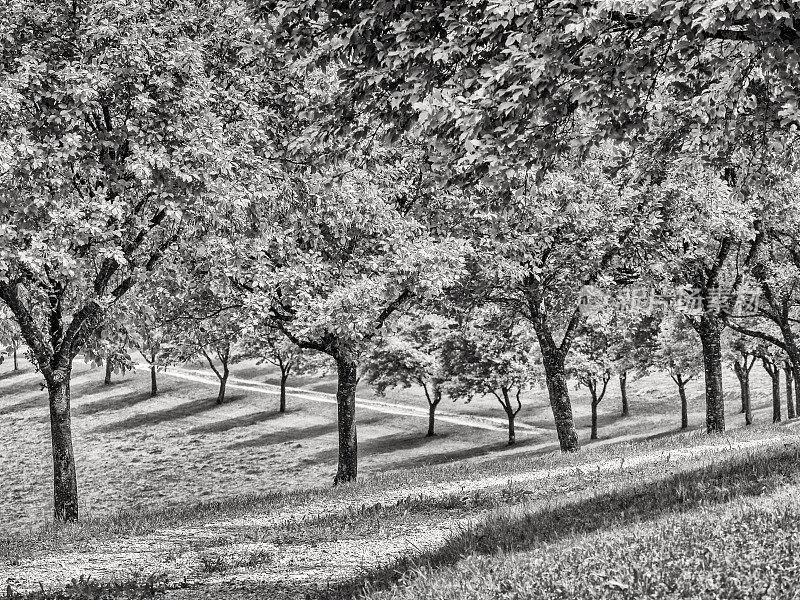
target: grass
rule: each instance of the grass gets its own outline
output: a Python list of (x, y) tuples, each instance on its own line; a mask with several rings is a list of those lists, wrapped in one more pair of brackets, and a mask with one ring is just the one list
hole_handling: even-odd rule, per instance
[(562, 503), (555, 501), (546, 507), (524, 506), (498, 512), (451, 541), (446, 548), (418, 560), (393, 584), (389, 572), (367, 585), (363, 595), (371, 600), (444, 599), (485, 600), (499, 598), (759, 598), (795, 597), (800, 566), (800, 456), (797, 445), (776, 453), (753, 452), (658, 480), (628, 487), (616, 487)]

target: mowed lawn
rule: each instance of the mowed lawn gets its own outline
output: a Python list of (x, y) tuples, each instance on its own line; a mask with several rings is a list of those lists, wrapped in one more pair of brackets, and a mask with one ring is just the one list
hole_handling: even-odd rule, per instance
[[(136, 507), (158, 508), (241, 495), (330, 485), (336, 466), (336, 405), (289, 394), (287, 414), (277, 413), (278, 395), (231, 388), (225, 405), (215, 404), (216, 388), (159, 373), (161, 393), (155, 399), (149, 396), (149, 374), (145, 369), (115, 378), (111, 386), (103, 385), (103, 371), (76, 360), (72, 388), (74, 438), (82, 511), (96, 516)], [(367, 479), (371, 474), (426, 465), (475, 462), (524, 453), (545, 453), (558, 449), (546, 394), (541, 390), (528, 393), (518, 419), (517, 446), (508, 450), (505, 431), (481, 429), (454, 422), (439, 423), (437, 438), (425, 438), (426, 418), (358, 410), (360, 471)], [(0, 473), (4, 511), (0, 512), (0, 533), (14, 533), (43, 523), (51, 514), (51, 463), (47, 398), (39, 376), (24, 360), (22, 371), (13, 374), (7, 362), (0, 367), (0, 422), (4, 437), (0, 450)], [(671, 380), (658, 374), (629, 384), (632, 417), (620, 419), (617, 388), (613, 386), (600, 408), (600, 444), (661, 437), (677, 433), (679, 409)], [(479, 398), (468, 404), (443, 401), (440, 412), (465, 418), (494, 417), (500, 426), (504, 414), (493, 398)], [(766, 379), (754, 369), (756, 421), (764, 424), (772, 418)], [(584, 391), (574, 391), (575, 414), (582, 442), (588, 443), (589, 405)], [(233, 366), (232, 376), (275, 383), (275, 374), (265, 367), (250, 363)], [(420, 391), (411, 389), (391, 391), (383, 401), (426, 407)], [(692, 427), (703, 425), (702, 381), (690, 387)], [(729, 374), (728, 425), (741, 427), (736, 379)], [(324, 392), (335, 391), (335, 382), (329, 378), (304, 377), (289, 383)], [(375, 398), (363, 384), (359, 396), (366, 399)]]

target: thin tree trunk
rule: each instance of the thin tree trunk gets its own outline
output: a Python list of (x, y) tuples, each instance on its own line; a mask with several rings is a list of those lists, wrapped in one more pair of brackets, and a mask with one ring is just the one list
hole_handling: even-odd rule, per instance
[(752, 425), (752, 418), (751, 401), (749, 379), (749, 370), (747, 367), (745, 358), (742, 364), (737, 359), (734, 363), (734, 370), (740, 385), (741, 411), (745, 416), (745, 425)]
[(105, 359), (105, 372), (104, 385), (110, 385), (112, 376), (112, 361), (110, 356)]
[(156, 397), (158, 393), (157, 378), (157, 372), (156, 374), (157, 369), (156, 364), (150, 364), (151, 387), (151, 391), (150, 393), (151, 397)]
[(627, 392), (627, 371), (623, 371), (619, 373), (619, 380), (621, 396), (622, 404), (622, 412), (621, 416), (625, 417), (629, 416), (629, 408)]
[(425, 437), (431, 437), (435, 436), (435, 412), (442, 397), (442, 391), (439, 383), (435, 382), (432, 384), (433, 388), (433, 398), (431, 398), (427, 385), (423, 382), (423, 387), (429, 407), (429, 414), (428, 429)]
[(280, 386), (280, 396), (279, 413), (286, 413), (286, 385), (288, 378), (289, 374), (287, 370), (282, 369), (281, 373)]
[(216, 403), (219, 405), (223, 404), (225, 399), (226, 386), (229, 373), (228, 364), (224, 362), (223, 367), (222, 375), (220, 378), (220, 386)]
[(793, 372), (791, 362), (787, 360), (784, 365), (786, 395), (787, 411), (787, 419), (793, 419), (796, 417), (795, 408), (795, 401), (793, 391)]
[(706, 401), (706, 428), (708, 433), (721, 432), (725, 431), (723, 385), (722, 374), (721, 337), (722, 325), (717, 316), (705, 313), (700, 318), (700, 322), (697, 329), (702, 345), (704, 365)]
[(688, 404), (685, 387), (686, 382), (681, 375), (677, 375), (677, 382), (681, 404), (681, 429), (684, 430), (688, 428)]
[(514, 411), (510, 409), (506, 411), (508, 419), (508, 446), (511, 446), (515, 444), (515, 415)]
[(766, 358), (762, 358), (762, 363), (765, 371), (767, 372), (771, 379), (772, 384), (773, 416), (773, 423), (781, 422), (781, 401), (780, 378), (780, 367)]
[(357, 367), (356, 361), (348, 356), (340, 354), (336, 357), (338, 378), (337, 385), (337, 403), (339, 444), (337, 473), (333, 485), (355, 481), (357, 476), (357, 435), (355, 415), (356, 405)]
[(78, 520), (78, 498), (76, 472), (71, 430), (70, 395), (70, 369), (63, 372), (56, 372), (53, 377), (46, 382), (48, 389), (51, 430), (52, 453), (54, 472), (54, 516), (57, 520), (70, 522)]
[(591, 405), (591, 431), (590, 440), (598, 440), (597, 410), (598, 402), (593, 397)]
[(13, 346), (13, 370), (15, 371), (19, 371), (17, 346)]

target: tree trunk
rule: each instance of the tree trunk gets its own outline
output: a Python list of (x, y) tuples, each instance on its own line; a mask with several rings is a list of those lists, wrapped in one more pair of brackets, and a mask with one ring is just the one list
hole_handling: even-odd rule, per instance
[(151, 387), (151, 391), (150, 393), (151, 397), (156, 397), (158, 393), (157, 378), (157, 368), (155, 364), (150, 364)]
[(678, 390), (681, 403), (681, 429), (684, 430), (688, 428), (688, 404), (685, 387), (686, 382), (683, 380), (682, 376), (679, 375), (677, 379)]
[(708, 433), (719, 432), (724, 432), (725, 428), (724, 413), (724, 403), (722, 374), (721, 337), (722, 325), (716, 315), (705, 313), (700, 318), (700, 322), (697, 330), (701, 339), (704, 364), (706, 404), (706, 427)]
[(508, 446), (511, 446), (515, 444), (515, 414), (513, 410), (507, 410), (508, 424)]
[(105, 372), (104, 385), (110, 385), (112, 376), (112, 361), (110, 357), (105, 358)]
[(16, 346), (14, 346), (13, 349), (13, 368), (14, 372), (19, 370), (18, 359), (18, 354), (17, 350), (18, 350)]
[(762, 362), (763, 367), (770, 377), (772, 385), (773, 423), (781, 422), (781, 401), (780, 378), (780, 368), (778, 364), (773, 362), (764, 356)]
[(357, 476), (357, 436), (355, 416), (356, 403), (357, 369), (356, 361), (352, 357), (340, 355), (336, 357), (338, 378), (337, 385), (338, 431), (339, 436), (338, 465), (334, 485), (355, 481)]
[(225, 399), (226, 385), (229, 374), (229, 370), (227, 364), (223, 364), (223, 368), (222, 377), (220, 377), (220, 386), (216, 403), (219, 405), (223, 404)]
[(280, 382), (280, 396), (279, 413), (286, 413), (286, 385), (288, 378), (288, 372), (282, 370)]
[(591, 405), (591, 431), (590, 440), (598, 440), (597, 412), (597, 407), (599, 403), (593, 397)]
[(72, 442), (71, 428), (70, 395), (69, 379), (71, 374), (68, 369), (66, 372), (57, 373), (46, 382), (48, 390), (50, 415), (52, 451), (54, 474), (54, 516), (56, 520), (71, 522), (78, 520), (78, 498), (75, 461)]
[(542, 350), (543, 362), (551, 407), (553, 414), (561, 450), (562, 452), (571, 451), (577, 451), (579, 447), (578, 437), (575, 430), (566, 374), (562, 353), (556, 349), (541, 345), (540, 337), (540, 346)]
[(625, 417), (629, 416), (629, 408), (627, 392), (627, 371), (622, 371), (619, 375), (619, 380), (621, 396), (622, 404), (622, 411), (621, 416)]
[(746, 365), (746, 359), (744, 359), (744, 364), (740, 363), (737, 359), (734, 363), (734, 370), (740, 385), (741, 411), (745, 416), (745, 425), (752, 425), (752, 417), (751, 402), (749, 380), (749, 371)]
[(793, 419), (796, 417), (795, 408), (795, 403), (793, 391), (793, 374), (791, 362), (787, 360), (784, 365), (786, 395), (787, 411), (787, 419)]

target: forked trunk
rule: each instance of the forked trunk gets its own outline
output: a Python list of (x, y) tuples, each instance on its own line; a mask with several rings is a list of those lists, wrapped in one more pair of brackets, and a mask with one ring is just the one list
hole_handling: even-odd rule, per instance
[(706, 404), (706, 428), (708, 433), (721, 432), (725, 431), (723, 386), (722, 373), (721, 337), (722, 325), (716, 315), (705, 313), (700, 318), (700, 322), (697, 330), (701, 339), (704, 365)]
[(629, 416), (629, 408), (627, 392), (627, 371), (623, 371), (619, 373), (619, 379), (620, 389), (622, 404), (622, 411), (621, 416), (625, 417)]
[(54, 482), (54, 516), (56, 520), (71, 522), (78, 520), (78, 498), (75, 461), (72, 442), (70, 404), (70, 390), (69, 383), (71, 372), (67, 370), (63, 372), (58, 372), (46, 382), (48, 390), (50, 416)]
[(357, 365), (355, 359), (340, 354), (336, 357), (338, 378), (337, 385), (337, 408), (339, 441), (337, 474), (334, 480), (334, 485), (355, 481), (357, 476), (357, 436), (355, 416), (356, 402), (357, 372)]
[(442, 396), (441, 388), (439, 383), (434, 382), (432, 386), (433, 388), (433, 397), (430, 396), (427, 385), (423, 385), (425, 393), (429, 406), (429, 412), (428, 427), (426, 437), (432, 437), (436, 435), (435, 430), (435, 413), (439, 403), (440, 403)]
[(220, 385), (218, 395), (216, 402), (219, 405), (223, 404), (225, 399), (226, 387), (227, 382), (229, 374), (229, 370), (227, 364), (224, 364), (222, 373), (220, 379)]
[(750, 390), (749, 379), (749, 370), (737, 360), (734, 364), (734, 369), (740, 384), (741, 411), (745, 416), (745, 425), (752, 425), (752, 416)]

